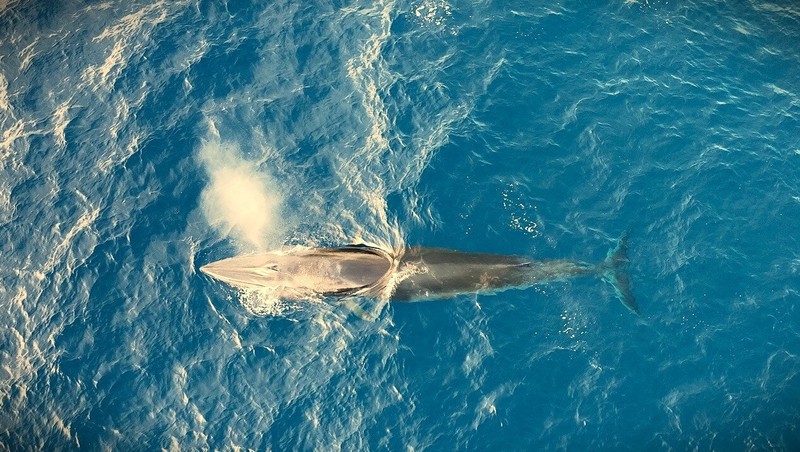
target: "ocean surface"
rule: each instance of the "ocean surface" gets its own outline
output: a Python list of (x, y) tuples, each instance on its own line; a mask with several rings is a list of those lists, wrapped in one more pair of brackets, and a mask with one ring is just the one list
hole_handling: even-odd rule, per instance
[[(794, 0), (670, 1), (367, 0), (321, 1), (62, 1), (0, 0), (0, 450), (417, 450), (800, 450), (800, 7)], [(629, 238), (630, 275), (641, 316), (624, 309), (609, 285), (590, 277), (489, 294), (464, 294), (442, 301), (405, 304), (374, 300), (379, 318), (366, 322), (336, 299), (281, 300), (230, 288), (199, 273), (199, 266), (230, 256), (296, 245), (321, 247), (370, 242), (388, 250), (410, 245), (599, 262), (626, 232)]]

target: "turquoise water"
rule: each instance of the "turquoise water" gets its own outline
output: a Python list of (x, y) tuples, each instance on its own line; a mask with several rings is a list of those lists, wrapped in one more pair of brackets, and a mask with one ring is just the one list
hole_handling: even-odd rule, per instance
[[(792, 2), (447, 2), (443, 0), (364, 2), (45, 2), (0, 0), (0, 442), (1, 450), (105, 449), (530, 450), (797, 450), (800, 446), (800, 314), (797, 307), (800, 264), (800, 9)], [(365, 241), (388, 249), (415, 244), (463, 250), (600, 261), (626, 231), (630, 241), (630, 273), (642, 316), (627, 312), (608, 285), (589, 277), (489, 295), (460, 295), (448, 301), (384, 305), (374, 323), (360, 319), (335, 300), (277, 300), (228, 288), (199, 274), (199, 266), (224, 257), (288, 245), (333, 246)]]

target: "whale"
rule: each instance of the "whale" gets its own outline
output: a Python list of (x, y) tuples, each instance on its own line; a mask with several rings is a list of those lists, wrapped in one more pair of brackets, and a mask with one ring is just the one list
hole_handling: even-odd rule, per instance
[(567, 259), (537, 260), (524, 256), (467, 252), (441, 248), (407, 247), (398, 251), (388, 251), (376, 246), (360, 244), (323, 248), (293, 247), (262, 253), (237, 256), (216, 261), (199, 267), (202, 273), (214, 279), (240, 289), (264, 290), (274, 297), (285, 299), (303, 299), (311, 297), (336, 297), (340, 298), (369, 297), (373, 298), (386, 297), (391, 301), (408, 302), (449, 299), (462, 294), (494, 293), (510, 289), (524, 289), (532, 286), (579, 277), (592, 276), (609, 283), (617, 299), (631, 312), (638, 315), (640, 311), (632, 291), (628, 272), (627, 239), (623, 236), (602, 262), (594, 263)]

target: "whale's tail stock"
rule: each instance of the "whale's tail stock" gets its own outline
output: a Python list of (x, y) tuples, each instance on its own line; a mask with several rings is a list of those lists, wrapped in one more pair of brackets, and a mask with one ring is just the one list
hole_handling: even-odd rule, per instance
[(602, 279), (610, 284), (613, 288), (617, 297), (624, 306), (637, 315), (639, 314), (639, 308), (633, 295), (631, 288), (630, 278), (628, 272), (627, 239), (627, 233), (620, 238), (616, 247), (610, 250), (606, 259), (600, 264), (599, 268)]

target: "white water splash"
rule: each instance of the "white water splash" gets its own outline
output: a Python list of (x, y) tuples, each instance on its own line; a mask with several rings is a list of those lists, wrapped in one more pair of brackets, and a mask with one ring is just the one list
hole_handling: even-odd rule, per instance
[[(279, 317), (302, 309), (302, 305), (297, 302), (291, 302), (279, 297), (267, 289), (243, 289), (239, 291), (239, 300), (244, 308), (251, 314), (255, 316), (262, 317), (270, 316)], [(320, 296), (314, 297), (310, 295), (305, 299), (310, 302), (320, 302)]]

